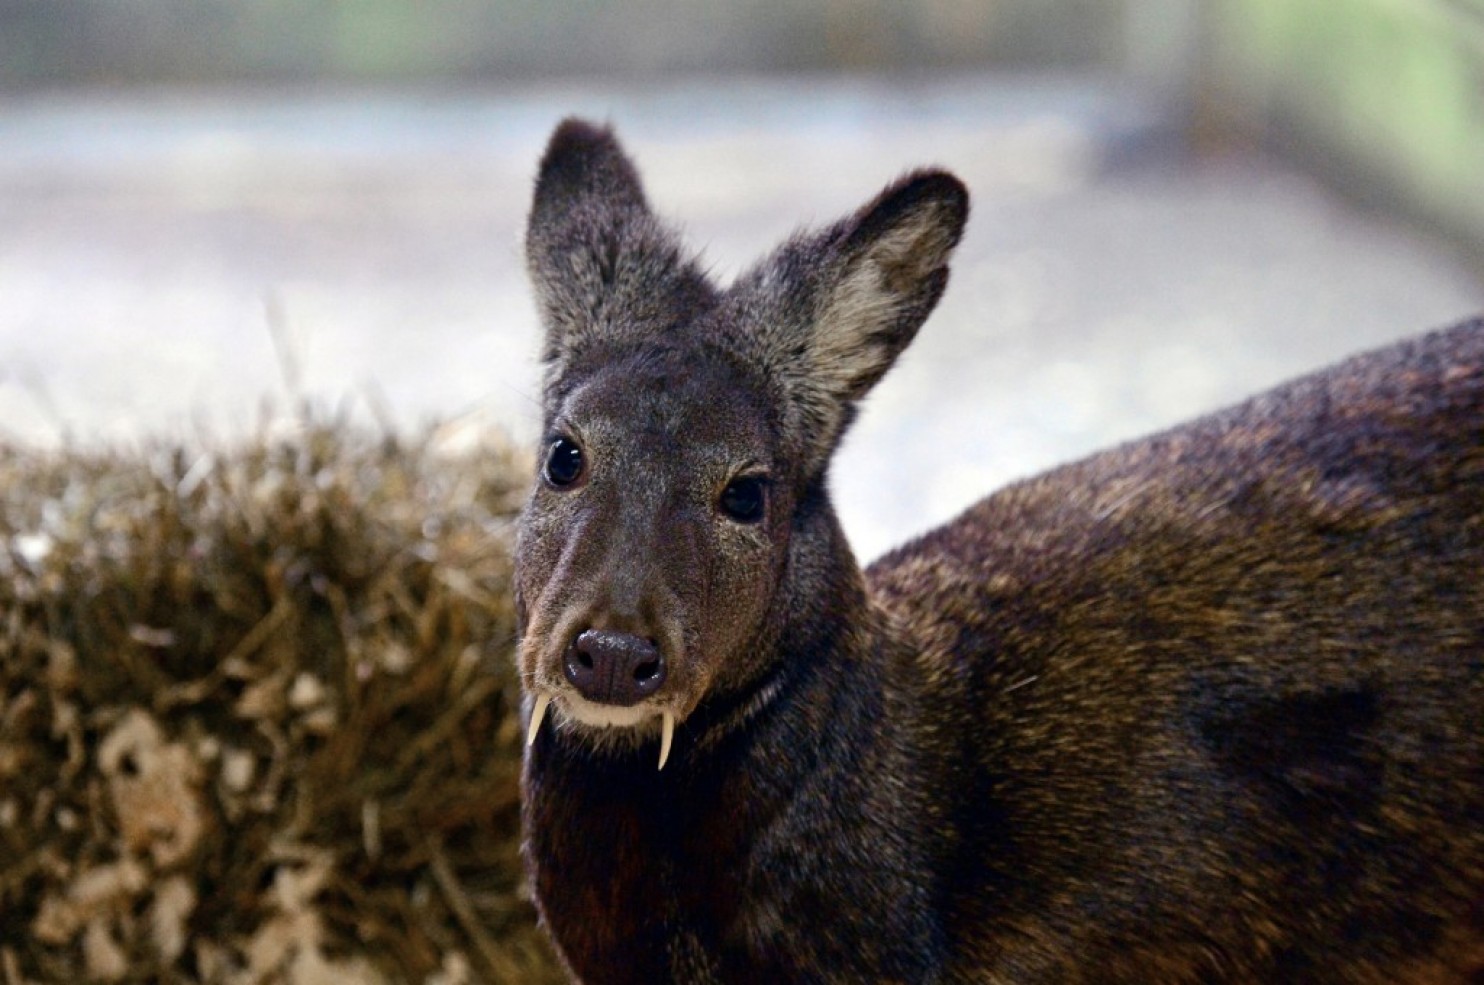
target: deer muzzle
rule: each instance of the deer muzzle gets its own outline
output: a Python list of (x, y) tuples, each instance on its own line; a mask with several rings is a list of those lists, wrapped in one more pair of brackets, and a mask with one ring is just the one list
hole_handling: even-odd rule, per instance
[(654, 641), (628, 633), (608, 630), (588, 629), (577, 635), (564, 653), (563, 674), (583, 698), (598, 704), (632, 706), (654, 694), (663, 684), (666, 677), (666, 662)]

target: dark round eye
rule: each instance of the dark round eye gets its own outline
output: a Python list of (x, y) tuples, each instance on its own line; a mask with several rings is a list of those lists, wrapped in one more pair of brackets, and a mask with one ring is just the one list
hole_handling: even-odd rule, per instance
[(544, 476), (549, 483), (557, 487), (565, 487), (571, 485), (581, 476), (583, 469), (583, 455), (581, 449), (572, 441), (566, 438), (558, 438), (550, 445), (543, 471)]
[(743, 523), (755, 523), (763, 518), (766, 500), (766, 481), (760, 477), (739, 477), (731, 482), (722, 493), (720, 504), (722, 511), (735, 521)]

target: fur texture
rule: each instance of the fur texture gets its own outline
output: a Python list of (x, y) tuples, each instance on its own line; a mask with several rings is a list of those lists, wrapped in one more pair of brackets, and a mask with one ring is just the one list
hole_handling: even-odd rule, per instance
[[(1010, 487), (861, 572), (840, 531), (827, 495), (827, 465), (860, 400), (912, 338), (940, 296), (968, 210), (964, 187), (944, 171), (917, 171), (823, 232), (800, 233), (725, 290), (709, 283), (648, 207), (635, 170), (609, 131), (573, 120), (558, 127), (540, 167), (527, 250), (544, 326), (546, 446), (580, 451), (581, 474), (561, 484), (539, 476), (521, 523), (516, 584), (523, 684), (551, 707), (524, 765), (526, 854), (542, 919), (574, 977), (586, 982), (1472, 983), (1484, 975), (1484, 347), (1484, 323), (1472, 322), (1346, 362), (1225, 411)], [(585, 707), (563, 675), (575, 636), (588, 627), (650, 638), (667, 661), (664, 686), (632, 709)], [(729, 507), (739, 483), (764, 490), (760, 515)], [(655, 769), (664, 718), (678, 722), (668, 766)]]

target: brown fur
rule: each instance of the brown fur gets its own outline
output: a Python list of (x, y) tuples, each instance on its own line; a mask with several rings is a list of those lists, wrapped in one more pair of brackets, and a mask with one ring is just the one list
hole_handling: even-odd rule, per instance
[[(861, 573), (838, 527), (826, 492), (827, 463), (859, 401), (909, 342), (943, 290), (968, 203), (961, 184), (941, 171), (911, 174), (836, 226), (796, 237), (725, 291), (709, 284), (648, 209), (636, 173), (609, 132), (570, 120), (553, 135), (538, 182), (527, 248), (545, 327), (547, 437), (581, 446), (582, 477), (562, 486), (539, 478), (521, 525), (517, 578), (523, 681), (553, 706), (526, 759), (527, 858), (543, 920), (574, 976), (588, 982), (1474, 982), (1484, 970), (1484, 322), (1469, 323), (1343, 363), (1229, 410), (1009, 487)], [(669, 668), (662, 689), (633, 708), (586, 707), (561, 670), (575, 636), (587, 627), (652, 638)], [(747, 475), (766, 479), (765, 515), (742, 522), (724, 508), (728, 485)], [(660, 712), (679, 720), (669, 765), (656, 770)]]

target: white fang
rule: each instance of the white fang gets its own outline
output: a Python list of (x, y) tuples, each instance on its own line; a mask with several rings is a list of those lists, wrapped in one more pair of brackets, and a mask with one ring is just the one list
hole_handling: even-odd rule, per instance
[(534, 743), (552, 697), (548, 694), (541, 694), (536, 697), (527, 731), (526, 743), (528, 747)]
[(675, 718), (673, 712), (665, 711), (662, 714), (662, 733), (658, 767), (659, 771), (664, 768), (671, 750), (675, 725)]

